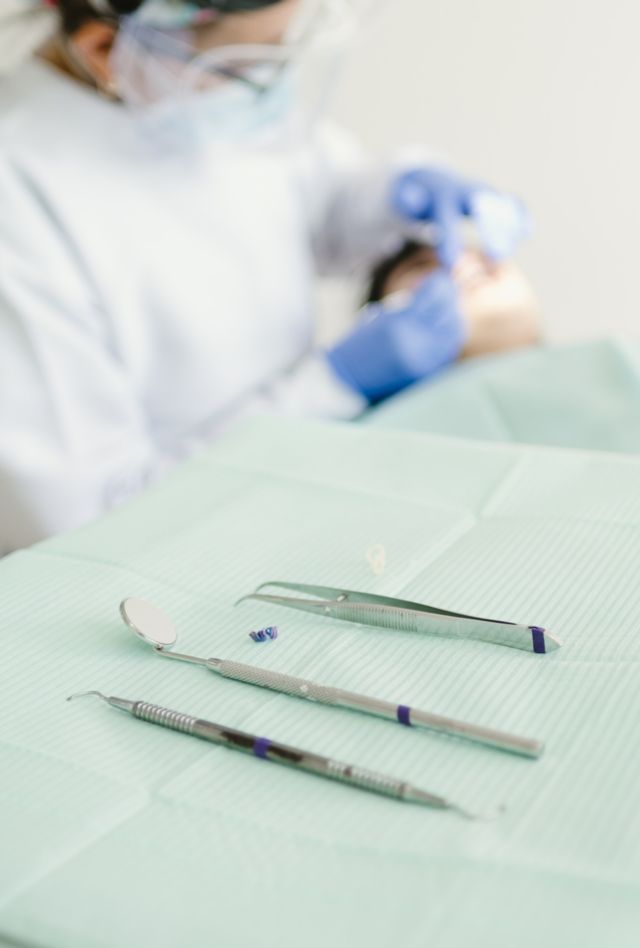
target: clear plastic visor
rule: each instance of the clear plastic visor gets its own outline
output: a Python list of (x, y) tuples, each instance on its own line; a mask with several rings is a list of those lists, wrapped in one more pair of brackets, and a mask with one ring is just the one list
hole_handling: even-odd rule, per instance
[[(314, 51), (321, 53), (342, 48), (354, 32), (355, 16), (348, 0), (284, 0), (292, 15), (281, 32), (270, 43), (226, 42), (233, 31), (225, 29), (225, 16), (211, 16), (182, 27), (159, 27), (142, 12), (122, 19), (112, 54), (112, 63), (117, 93), (122, 100), (135, 106), (145, 106), (199, 92), (207, 92), (234, 84), (259, 97), (273, 87), (282, 75), (312, 55)], [(237, 14), (238, 17), (248, 17), (252, 14)]]

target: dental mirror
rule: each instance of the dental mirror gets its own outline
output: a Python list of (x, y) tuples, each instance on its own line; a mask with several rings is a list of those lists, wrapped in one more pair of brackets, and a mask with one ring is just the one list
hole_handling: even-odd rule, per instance
[(170, 619), (154, 606), (144, 600), (136, 598), (128, 598), (119, 605), (122, 618), (128, 627), (148, 644), (160, 649), (173, 646), (177, 640), (177, 631)]
[(144, 600), (136, 598), (128, 598), (120, 603), (120, 613), (124, 622), (136, 635), (153, 648), (156, 653), (166, 658), (205, 666), (216, 671), (221, 664), (219, 659), (212, 658), (208, 659), (178, 653), (170, 651), (171, 647), (177, 642), (178, 636), (176, 628), (168, 617), (157, 608)]
[[(211, 658), (207, 659), (175, 653), (167, 650), (176, 644), (178, 637), (176, 628), (168, 617), (153, 605), (139, 598), (127, 598), (120, 603), (120, 614), (125, 624), (142, 640), (153, 647), (155, 651), (165, 657), (207, 666), (211, 668), (218, 668), (221, 660)], [(278, 629), (274, 626), (248, 633), (252, 639), (259, 642), (277, 639)]]
[(159, 655), (168, 659), (201, 665), (224, 677), (276, 691), (288, 695), (386, 718), (404, 725), (416, 725), (466, 738), (496, 748), (531, 757), (537, 757), (542, 753), (543, 745), (540, 741), (519, 737), (465, 722), (459, 722), (410, 707), (346, 691), (258, 666), (254, 666), (217, 658), (202, 658), (170, 651), (178, 638), (176, 629), (170, 620), (157, 608), (141, 599), (129, 598), (120, 603), (120, 613), (126, 625)]

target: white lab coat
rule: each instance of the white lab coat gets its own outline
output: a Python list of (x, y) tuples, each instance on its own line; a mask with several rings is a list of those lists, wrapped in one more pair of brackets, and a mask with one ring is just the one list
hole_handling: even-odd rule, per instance
[(0, 554), (93, 519), (158, 479), (170, 467), (208, 443), (237, 418), (259, 410), (342, 419), (355, 416), (364, 408), (361, 398), (335, 378), (321, 354), (313, 352), (313, 272), (344, 270), (383, 254), (403, 229), (386, 207), (386, 174), (366, 167), (348, 146), (320, 128), (309, 143), (280, 153), (220, 145), (188, 155), (155, 151), (144, 142), (130, 113), (41, 63), (33, 62), (0, 83)]

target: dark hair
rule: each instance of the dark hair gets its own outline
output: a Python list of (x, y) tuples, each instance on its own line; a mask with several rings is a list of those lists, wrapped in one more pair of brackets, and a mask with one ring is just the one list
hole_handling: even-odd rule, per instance
[(377, 264), (372, 272), (366, 295), (365, 303), (379, 302), (385, 295), (385, 287), (389, 278), (398, 265), (410, 258), (419, 251), (424, 249), (425, 244), (412, 240), (407, 240), (395, 254), (390, 257), (384, 259)]
[(58, 0), (58, 5), (62, 20), (63, 30), (68, 34), (72, 34), (87, 22), (98, 19), (113, 21), (119, 17), (133, 13), (141, 6), (143, 0), (110, 0), (109, 5), (113, 11), (112, 16), (98, 11), (89, 0)]
[[(66, 33), (71, 34), (81, 27), (86, 22), (97, 19), (109, 21), (116, 21), (121, 16), (125, 16), (133, 13), (143, 4), (144, 0), (109, 0), (107, 5), (111, 12), (105, 13), (99, 9), (100, 4), (95, 4), (90, 0), (57, 0), (62, 19), (63, 28)], [(223, 13), (238, 12), (256, 10), (281, 1), (279, 0), (190, 0), (202, 9), (216, 9)]]

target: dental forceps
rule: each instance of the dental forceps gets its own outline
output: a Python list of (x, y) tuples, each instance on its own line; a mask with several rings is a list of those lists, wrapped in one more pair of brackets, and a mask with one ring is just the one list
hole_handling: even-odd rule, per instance
[[(249, 600), (266, 602), (350, 622), (401, 631), (420, 632), (447, 638), (471, 639), (543, 654), (561, 647), (561, 641), (547, 629), (536, 625), (526, 625), (477, 617), (433, 607), (420, 603), (334, 587), (275, 581), (270, 581), (260, 585), (254, 593), (243, 597), (236, 604)], [(298, 598), (262, 593), (269, 586), (318, 597), (314, 599)]]

